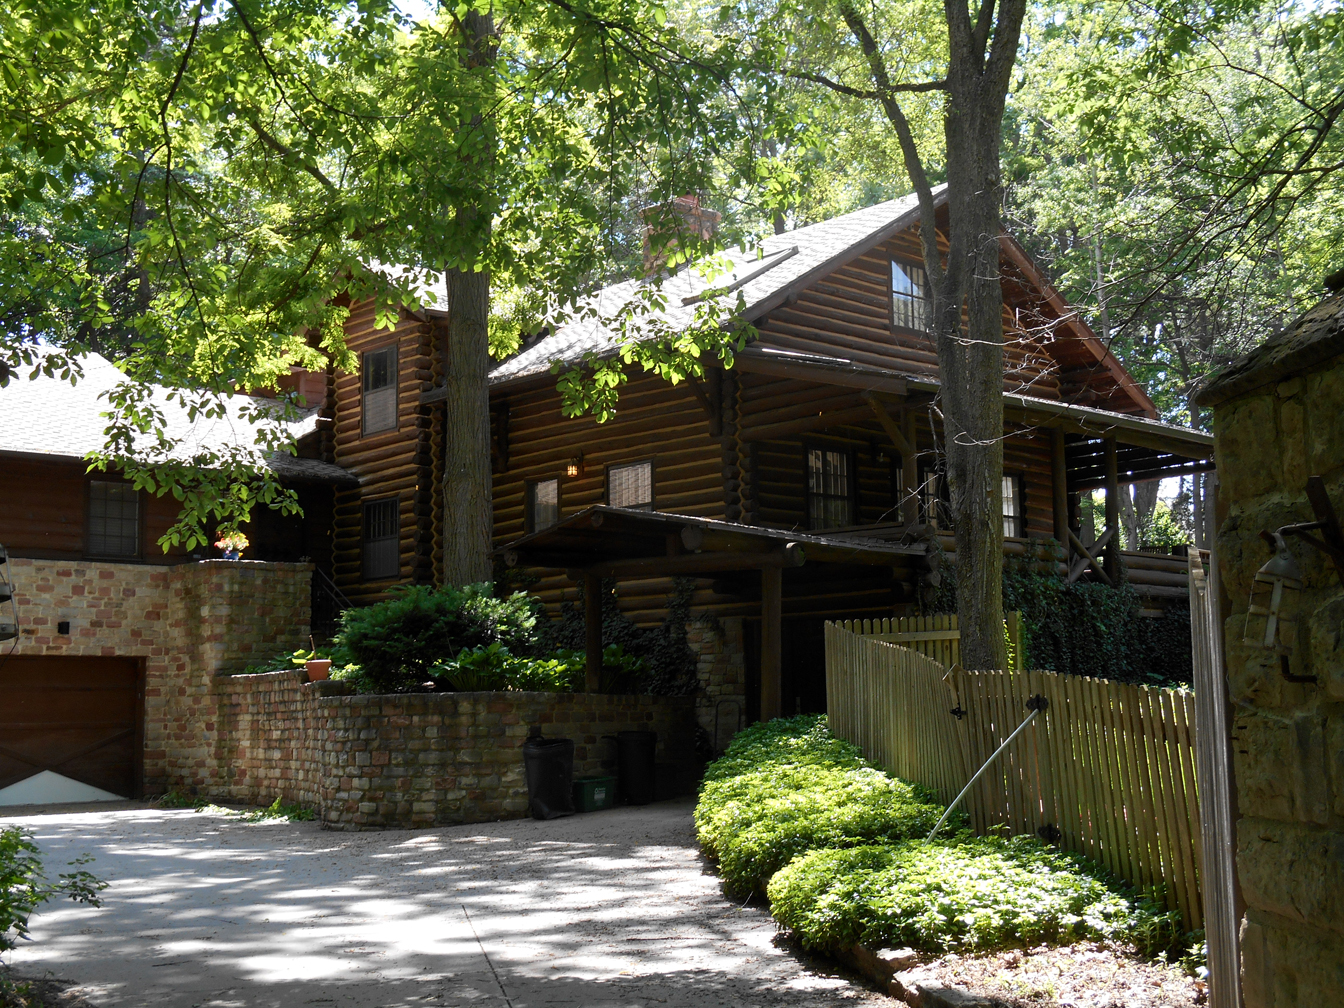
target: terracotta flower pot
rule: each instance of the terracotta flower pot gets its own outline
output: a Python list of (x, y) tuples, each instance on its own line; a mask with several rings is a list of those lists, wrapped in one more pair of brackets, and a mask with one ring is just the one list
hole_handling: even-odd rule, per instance
[(312, 659), (305, 662), (305, 667), (308, 674), (309, 681), (325, 680), (329, 677), (331, 660), (321, 659)]

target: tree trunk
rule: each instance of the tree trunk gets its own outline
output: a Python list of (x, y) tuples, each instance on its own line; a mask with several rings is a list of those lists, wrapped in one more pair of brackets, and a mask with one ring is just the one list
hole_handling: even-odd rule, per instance
[[(447, 343), (443, 540), (444, 579), (448, 585), (461, 585), (492, 580), (490, 553), (493, 525), (488, 375), (490, 364), (488, 329), (490, 297), (490, 275), (488, 269), (450, 268), (446, 275), (449, 317)], [(473, 55), (468, 65), (486, 68), (493, 62), (498, 44), (492, 14), (469, 11), (460, 19), (464, 40)], [(469, 206), (458, 209), (455, 223), (468, 233), (479, 225), (477, 208)], [(493, 157), (493, 127), (478, 114), (470, 121), (472, 131), (490, 131), (490, 139), (482, 145), (484, 159)], [(482, 255), (489, 238), (488, 227), (478, 232)]]
[(447, 340), (446, 421), (444, 472), (443, 558), (445, 583), (460, 585), (492, 580), (490, 553), (493, 524), (488, 378), (490, 362), (488, 342), (489, 273), (449, 270), (447, 276), (449, 319)]

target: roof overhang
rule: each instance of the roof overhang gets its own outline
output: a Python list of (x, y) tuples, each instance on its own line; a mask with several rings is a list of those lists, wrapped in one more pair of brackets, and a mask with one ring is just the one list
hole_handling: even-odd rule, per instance
[(654, 577), (680, 575), (709, 575), (732, 571), (799, 566), (808, 563), (890, 566), (905, 565), (910, 557), (926, 556), (927, 545), (864, 541), (856, 537), (803, 533), (676, 514), (594, 505), (582, 510), (541, 531), (526, 535), (497, 550), (507, 566), (574, 570), (603, 577)]

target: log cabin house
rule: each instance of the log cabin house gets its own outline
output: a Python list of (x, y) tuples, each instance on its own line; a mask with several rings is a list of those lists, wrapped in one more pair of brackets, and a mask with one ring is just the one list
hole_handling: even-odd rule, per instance
[[(564, 417), (553, 369), (615, 354), (621, 339), (597, 320), (574, 322), (531, 341), (490, 373), (496, 544), (504, 566), (536, 577), (531, 587), (554, 611), (566, 599), (597, 613), (602, 579), (617, 578), (620, 608), (636, 623), (653, 625), (665, 618), (671, 577), (693, 577), (693, 611), (728, 627), (728, 664), (741, 664), (740, 699), (748, 719), (824, 708), (820, 623), (826, 618), (887, 616), (911, 612), (952, 551), (941, 485), (938, 358), (925, 328), (927, 305), (915, 199), (909, 196), (765, 239), (762, 256), (737, 254), (733, 273), (710, 284), (690, 268), (665, 280), (667, 324), (685, 323), (704, 296), (742, 297), (758, 336), (728, 369), (710, 366), (704, 379), (672, 385), (652, 375), (629, 372), (614, 420)], [(1004, 534), (1008, 554), (1045, 553), (1071, 579), (1127, 580), (1157, 604), (1186, 594), (1183, 559), (1117, 550), (1119, 485), (1212, 469), (1211, 436), (1159, 421), (1152, 401), (1009, 235), (1001, 237), (1005, 365)], [(403, 310), (393, 330), (375, 328), (373, 305), (356, 306), (347, 323), (348, 344), (362, 359), (362, 373), (329, 375), (327, 457), (356, 475), (361, 485), (337, 490), (333, 576), (354, 603), (373, 602), (394, 584), (439, 582), (441, 537), (447, 527), (439, 496), (445, 420), (442, 399), (444, 312)], [(1079, 529), (1079, 493), (1108, 487), (1106, 529), (1095, 543)], [(601, 312), (614, 311), (644, 279), (610, 286), (593, 297)], [(678, 210), (702, 229), (706, 212), (690, 198)], [(590, 620), (590, 657), (601, 640)]]

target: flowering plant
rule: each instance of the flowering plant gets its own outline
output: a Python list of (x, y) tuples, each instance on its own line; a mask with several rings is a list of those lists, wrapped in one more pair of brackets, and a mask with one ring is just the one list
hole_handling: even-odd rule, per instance
[(248, 538), (240, 532), (233, 532), (223, 535), (214, 545), (226, 553), (241, 553), (249, 544)]

